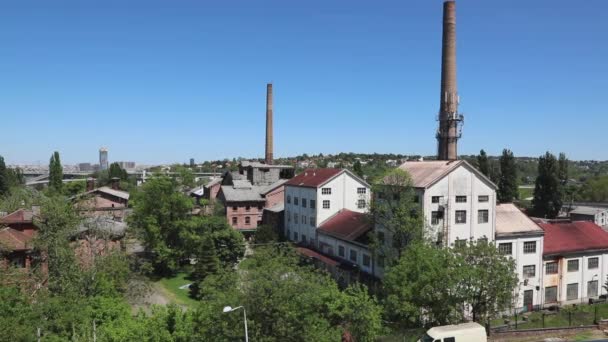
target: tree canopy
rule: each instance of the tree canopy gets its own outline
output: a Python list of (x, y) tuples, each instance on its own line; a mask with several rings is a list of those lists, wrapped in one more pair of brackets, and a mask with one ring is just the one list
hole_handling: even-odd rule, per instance
[(497, 194), (499, 201), (505, 203), (512, 202), (513, 200), (518, 198), (517, 171), (513, 154), (510, 150), (504, 149), (500, 158), (500, 175)]
[(554, 155), (548, 152), (539, 158), (538, 169), (538, 175), (536, 179), (533, 200), (532, 202), (535, 215), (542, 217), (555, 218), (558, 214), (562, 206), (562, 188), (559, 176), (558, 164)]

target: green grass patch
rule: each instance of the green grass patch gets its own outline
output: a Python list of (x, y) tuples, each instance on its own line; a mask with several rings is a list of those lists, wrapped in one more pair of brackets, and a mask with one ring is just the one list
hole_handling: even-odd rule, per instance
[[(543, 316), (542, 312), (534, 312), (526, 315), (528, 320), (523, 322), (522, 315), (518, 315), (518, 320), (517, 329), (525, 329), (540, 328), (577, 326), (594, 324), (595, 314), (595, 309), (597, 306), (597, 319), (600, 320), (604, 318), (608, 318), (608, 304), (597, 304), (595, 305), (577, 305), (575, 308), (569, 305), (567, 309), (562, 308), (559, 312), (545, 315), (543, 324)], [(491, 326), (499, 326), (505, 324), (503, 319), (496, 319), (491, 321)], [(508, 318), (512, 324), (515, 322), (515, 317), (513, 316)], [(513, 324), (510, 329), (515, 329)]]
[(175, 277), (169, 278), (162, 278), (157, 282), (167, 293), (170, 298), (177, 304), (192, 307), (198, 303), (197, 301), (189, 297), (189, 289), (180, 289), (181, 286), (192, 283), (193, 282), (187, 279), (190, 274), (183, 272), (179, 272)]
[(518, 188), (519, 192), (519, 200), (522, 201), (526, 201), (527, 198), (533, 197), (534, 188), (526, 188), (520, 187)]

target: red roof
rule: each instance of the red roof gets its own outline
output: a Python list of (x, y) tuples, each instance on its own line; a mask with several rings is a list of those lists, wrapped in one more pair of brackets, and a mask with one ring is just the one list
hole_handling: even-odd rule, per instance
[(330, 266), (336, 266), (340, 264), (339, 262), (333, 259), (323, 255), (310, 249), (301, 247), (297, 247), (296, 250), (299, 254), (315, 259), (316, 259)]
[(590, 250), (608, 250), (608, 232), (604, 231), (601, 227), (591, 222), (583, 221), (578, 221), (574, 222), (554, 223), (538, 223), (545, 232), (544, 239), (544, 248), (543, 255), (565, 254), (577, 252), (582, 252)]
[(0, 230), (0, 249), (7, 249), (11, 251), (23, 250), (27, 250), (31, 249), (30, 244), (32, 237), (12, 228), (5, 228)]
[(327, 168), (323, 168), (319, 169), (307, 169), (303, 172), (299, 174), (284, 184), (286, 185), (306, 187), (311, 187), (316, 188), (325, 183), (339, 174), (344, 171), (343, 169)]
[(1, 218), (0, 219), (0, 223), (6, 224), (6, 225), (10, 224), (27, 223), (32, 223), (33, 221), (33, 210), (20, 209), (12, 213)]
[(343, 209), (335, 215), (326, 221), (318, 228), (320, 232), (348, 241), (354, 241), (363, 236), (371, 230), (371, 224), (366, 214)]

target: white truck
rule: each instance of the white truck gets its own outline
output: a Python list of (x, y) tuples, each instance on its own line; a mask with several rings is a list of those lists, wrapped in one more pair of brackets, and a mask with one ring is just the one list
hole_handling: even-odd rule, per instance
[(472, 322), (474, 323), (467, 323), (452, 325), (434, 327), (428, 330), (425, 335), (420, 338), (417, 342), (487, 342), (486, 330), (482, 325)]

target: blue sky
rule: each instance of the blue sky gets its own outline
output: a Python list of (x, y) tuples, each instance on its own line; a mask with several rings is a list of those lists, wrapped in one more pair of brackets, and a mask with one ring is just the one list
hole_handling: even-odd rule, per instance
[[(10, 163), (47, 162), (53, 150), (59, 150), (65, 163), (96, 161), (99, 146), (108, 146), (110, 160), (133, 160), (143, 163), (184, 162), (193, 156), (196, 160), (264, 156), (265, 83), (275, 83), (275, 156), (286, 156), (304, 153), (371, 152), (434, 154), (439, 93), (442, 1), (326, 1), (168, 1), (141, 0), (65, 1), (0, 0), (0, 152)], [(494, 155), (507, 146), (517, 155), (537, 156), (547, 150), (566, 153), (573, 159), (607, 159), (608, 99), (608, 1), (522, 0), (503, 1), (461, 0), (457, 2), (458, 85), (465, 122), (459, 153), (475, 154), (482, 148)]]

